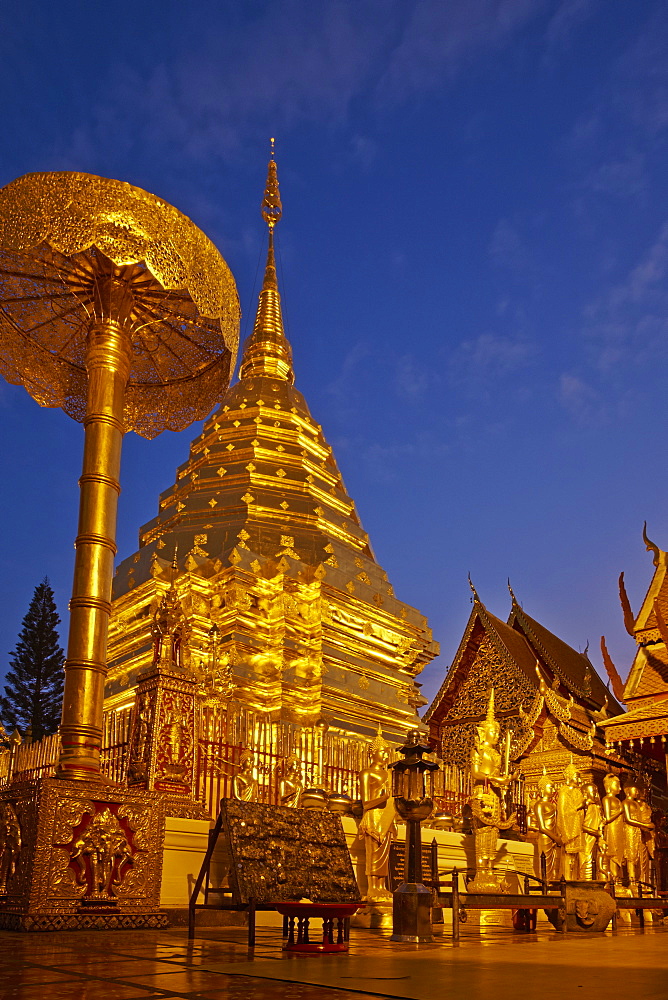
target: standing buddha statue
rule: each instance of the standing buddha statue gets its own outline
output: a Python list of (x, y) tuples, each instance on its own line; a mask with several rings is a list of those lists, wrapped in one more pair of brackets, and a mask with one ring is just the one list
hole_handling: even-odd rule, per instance
[(578, 879), (580, 855), (584, 849), (583, 829), (584, 825), (584, 798), (580, 783), (579, 773), (572, 759), (563, 772), (565, 782), (558, 788), (557, 799), (557, 826), (563, 849), (563, 875), (568, 880)]
[(639, 789), (635, 781), (629, 781), (624, 788), (625, 798), (622, 804), (624, 819), (624, 855), (627, 865), (630, 889), (633, 896), (637, 896), (639, 892), (638, 881), (642, 879), (643, 868), (647, 868), (644, 857), (646, 850), (642, 835), (654, 832), (654, 823), (643, 819), (643, 811), (639, 800)]
[(604, 832), (606, 847), (607, 866), (609, 866), (610, 878), (616, 882), (620, 881), (625, 852), (625, 825), (623, 805), (618, 796), (621, 790), (620, 778), (614, 773), (605, 774), (603, 781), (606, 794), (602, 799)]
[(595, 875), (600, 878), (602, 873), (600, 861), (602, 854), (600, 850), (602, 838), (602, 813), (600, 795), (596, 786), (590, 783), (586, 785), (583, 791), (584, 803), (583, 842), (583, 848), (580, 854), (580, 879), (593, 880)]
[(557, 810), (553, 799), (555, 790), (553, 781), (543, 767), (543, 773), (538, 781), (539, 797), (534, 808), (535, 828), (538, 833), (537, 841), (538, 857), (544, 856), (546, 877), (547, 881), (555, 881), (559, 876), (559, 866), (561, 841), (557, 828)]
[(652, 877), (655, 854), (655, 845), (656, 832), (651, 805), (646, 800), (646, 789), (640, 784), (637, 799), (638, 805), (638, 813), (641, 820), (645, 825), (642, 833), (643, 849), (641, 860), (640, 879), (647, 884), (655, 884)]
[(388, 766), (390, 745), (383, 739), (380, 724), (377, 734), (369, 747), (371, 759), (370, 764), (359, 773), (360, 789), (364, 812), (359, 827), (359, 836), (363, 838), (365, 847), (365, 870), (367, 881), (367, 901), (392, 899), (386, 883), (389, 870), (390, 847), (396, 831), (394, 802), (391, 795), (391, 776)]

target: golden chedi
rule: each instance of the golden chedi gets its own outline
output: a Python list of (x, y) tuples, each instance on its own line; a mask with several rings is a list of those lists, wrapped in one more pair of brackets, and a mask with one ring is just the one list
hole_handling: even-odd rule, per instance
[(193, 441), (187, 461), (178, 470), (175, 484), (160, 495), (158, 515), (141, 529), (139, 550), (119, 564), (114, 582), (105, 708), (119, 714), (133, 705), (139, 675), (151, 665), (151, 617), (170, 583), (172, 554), (178, 548), (175, 588), (191, 634), (182, 651), (185, 672), (206, 687), (212, 627), (216, 633), (216, 656), (229, 670), (229, 688), (217, 695), (209, 684), (207, 705), (223, 709), (231, 698), (270, 727), (280, 719), (304, 727), (324, 726), (329, 732), (371, 737), (379, 717), (386, 735), (397, 737), (417, 724), (417, 709), (425, 703), (415, 677), (438, 651), (423, 615), (396, 598), (385, 572), (377, 563), (331, 449), (294, 382), (291, 347), (285, 335), (277, 276), (274, 234), (282, 213), (276, 165), (272, 156), (262, 207), (270, 244), (253, 330), (244, 344), (238, 382), (220, 397), (218, 408)]

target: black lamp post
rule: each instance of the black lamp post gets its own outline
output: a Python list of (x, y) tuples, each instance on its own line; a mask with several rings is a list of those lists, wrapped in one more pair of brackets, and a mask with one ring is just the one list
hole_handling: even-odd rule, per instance
[(423, 754), (431, 752), (431, 747), (419, 730), (411, 730), (399, 751), (405, 757), (392, 765), (392, 789), (396, 810), (406, 825), (406, 848), (404, 880), (393, 893), (393, 933), (390, 940), (411, 943), (428, 943), (433, 941), (432, 922), (433, 890), (422, 885), (421, 822), (432, 813), (433, 773), (440, 768), (437, 763), (423, 759)]

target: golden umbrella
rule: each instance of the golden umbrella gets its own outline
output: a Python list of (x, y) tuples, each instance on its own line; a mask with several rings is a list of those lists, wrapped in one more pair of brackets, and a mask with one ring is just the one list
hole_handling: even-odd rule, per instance
[(11, 383), (22, 384), (41, 406), (58, 406), (85, 426), (85, 438), (61, 732), (63, 747), (58, 767), (59, 777), (99, 779), (107, 637), (113, 567), (122, 437), (130, 429), (150, 439), (165, 429), (180, 430), (209, 413), (229, 384), (238, 346), (239, 308), (235, 283), (229, 268), (212, 243), (187, 217), (156, 197), (126, 183), (79, 173), (37, 173), (23, 176), (0, 190), (0, 373)]

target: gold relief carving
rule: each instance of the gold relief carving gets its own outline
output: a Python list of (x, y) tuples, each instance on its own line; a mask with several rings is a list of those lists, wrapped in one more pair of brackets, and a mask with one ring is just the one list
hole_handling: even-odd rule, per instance
[(77, 883), (76, 876), (70, 866), (70, 859), (68, 855), (63, 854), (61, 859), (58, 855), (52, 856), (49, 869), (49, 900), (66, 900), (81, 899), (86, 889), (86, 885)]
[(14, 877), (22, 845), (22, 837), (20, 821), (12, 803), (8, 801), (0, 802), (0, 895), (7, 892), (8, 882)]
[(595, 733), (595, 725), (593, 725), (590, 731), (584, 733), (580, 732), (574, 728), (563, 723), (559, 723), (559, 734), (573, 747), (583, 752), (591, 750), (593, 746)]
[(185, 781), (188, 772), (192, 767), (193, 743), (193, 731), (192, 704), (190, 698), (166, 689), (163, 693), (161, 708), (162, 722), (157, 742), (156, 767), (156, 778), (181, 782)]
[(69, 855), (71, 861), (77, 868), (77, 884), (87, 886), (83, 897), (93, 900), (107, 900), (115, 898), (117, 888), (122, 883), (127, 868), (133, 865), (132, 850), (126, 832), (110, 807), (104, 806), (92, 816), (73, 841)]
[(358, 678), (358, 686), (363, 690), (368, 689), (370, 684), (369, 680), (367, 676), (361, 673)]
[(85, 814), (93, 814), (94, 808), (92, 800), (80, 798), (69, 798), (60, 802), (56, 811), (52, 837), (53, 845), (66, 846), (72, 841), (73, 830), (80, 826)]
[(118, 810), (118, 816), (119, 820), (126, 819), (132, 831), (133, 845), (136, 851), (146, 851), (150, 848), (149, 837), (149, 831), (151, 819), (150, 808), (146, 805), (137, 803), (127, 802), (121, 805)]
[(556, 725), (549, 719), (544, 722), (541, 744), (541, 749), (546, 750), (551, 750), (559, 747), (559, 743)]
[(136, 864), (125, 870), (121, 884), (116, 891), (118, 896), (122, 897), (135, 896), (141, 897), (145, 895), (147, 891), (147, 876), (144, 868)]
[(558, 687), (559, 679), (555, 678), (553, 687), (548, 686), (537, 663), (536, 668), (536, 673), (539, 679), (540, 693), (544, 698), (550, 712), (562, 723), (568, 723), (571, 718), (571, 714), (574, 703), (572, 696), (568, 699), (564, 698), (557, 694), (556, 687)]
[(296, 615), (298, 612), (298, 605), (296, 599), (291, 594), (283, 593), (283, 610), (285, 615)]
[(156, 703), (156, 693), (154, 688), (152, 691), (140, 691), (137, 695), (135, 706), (135, 718), (128, 770), (128, 780), (130, 784), (146, 784), (150, 764), (151, 748), (151, 740), (153, 732)]

